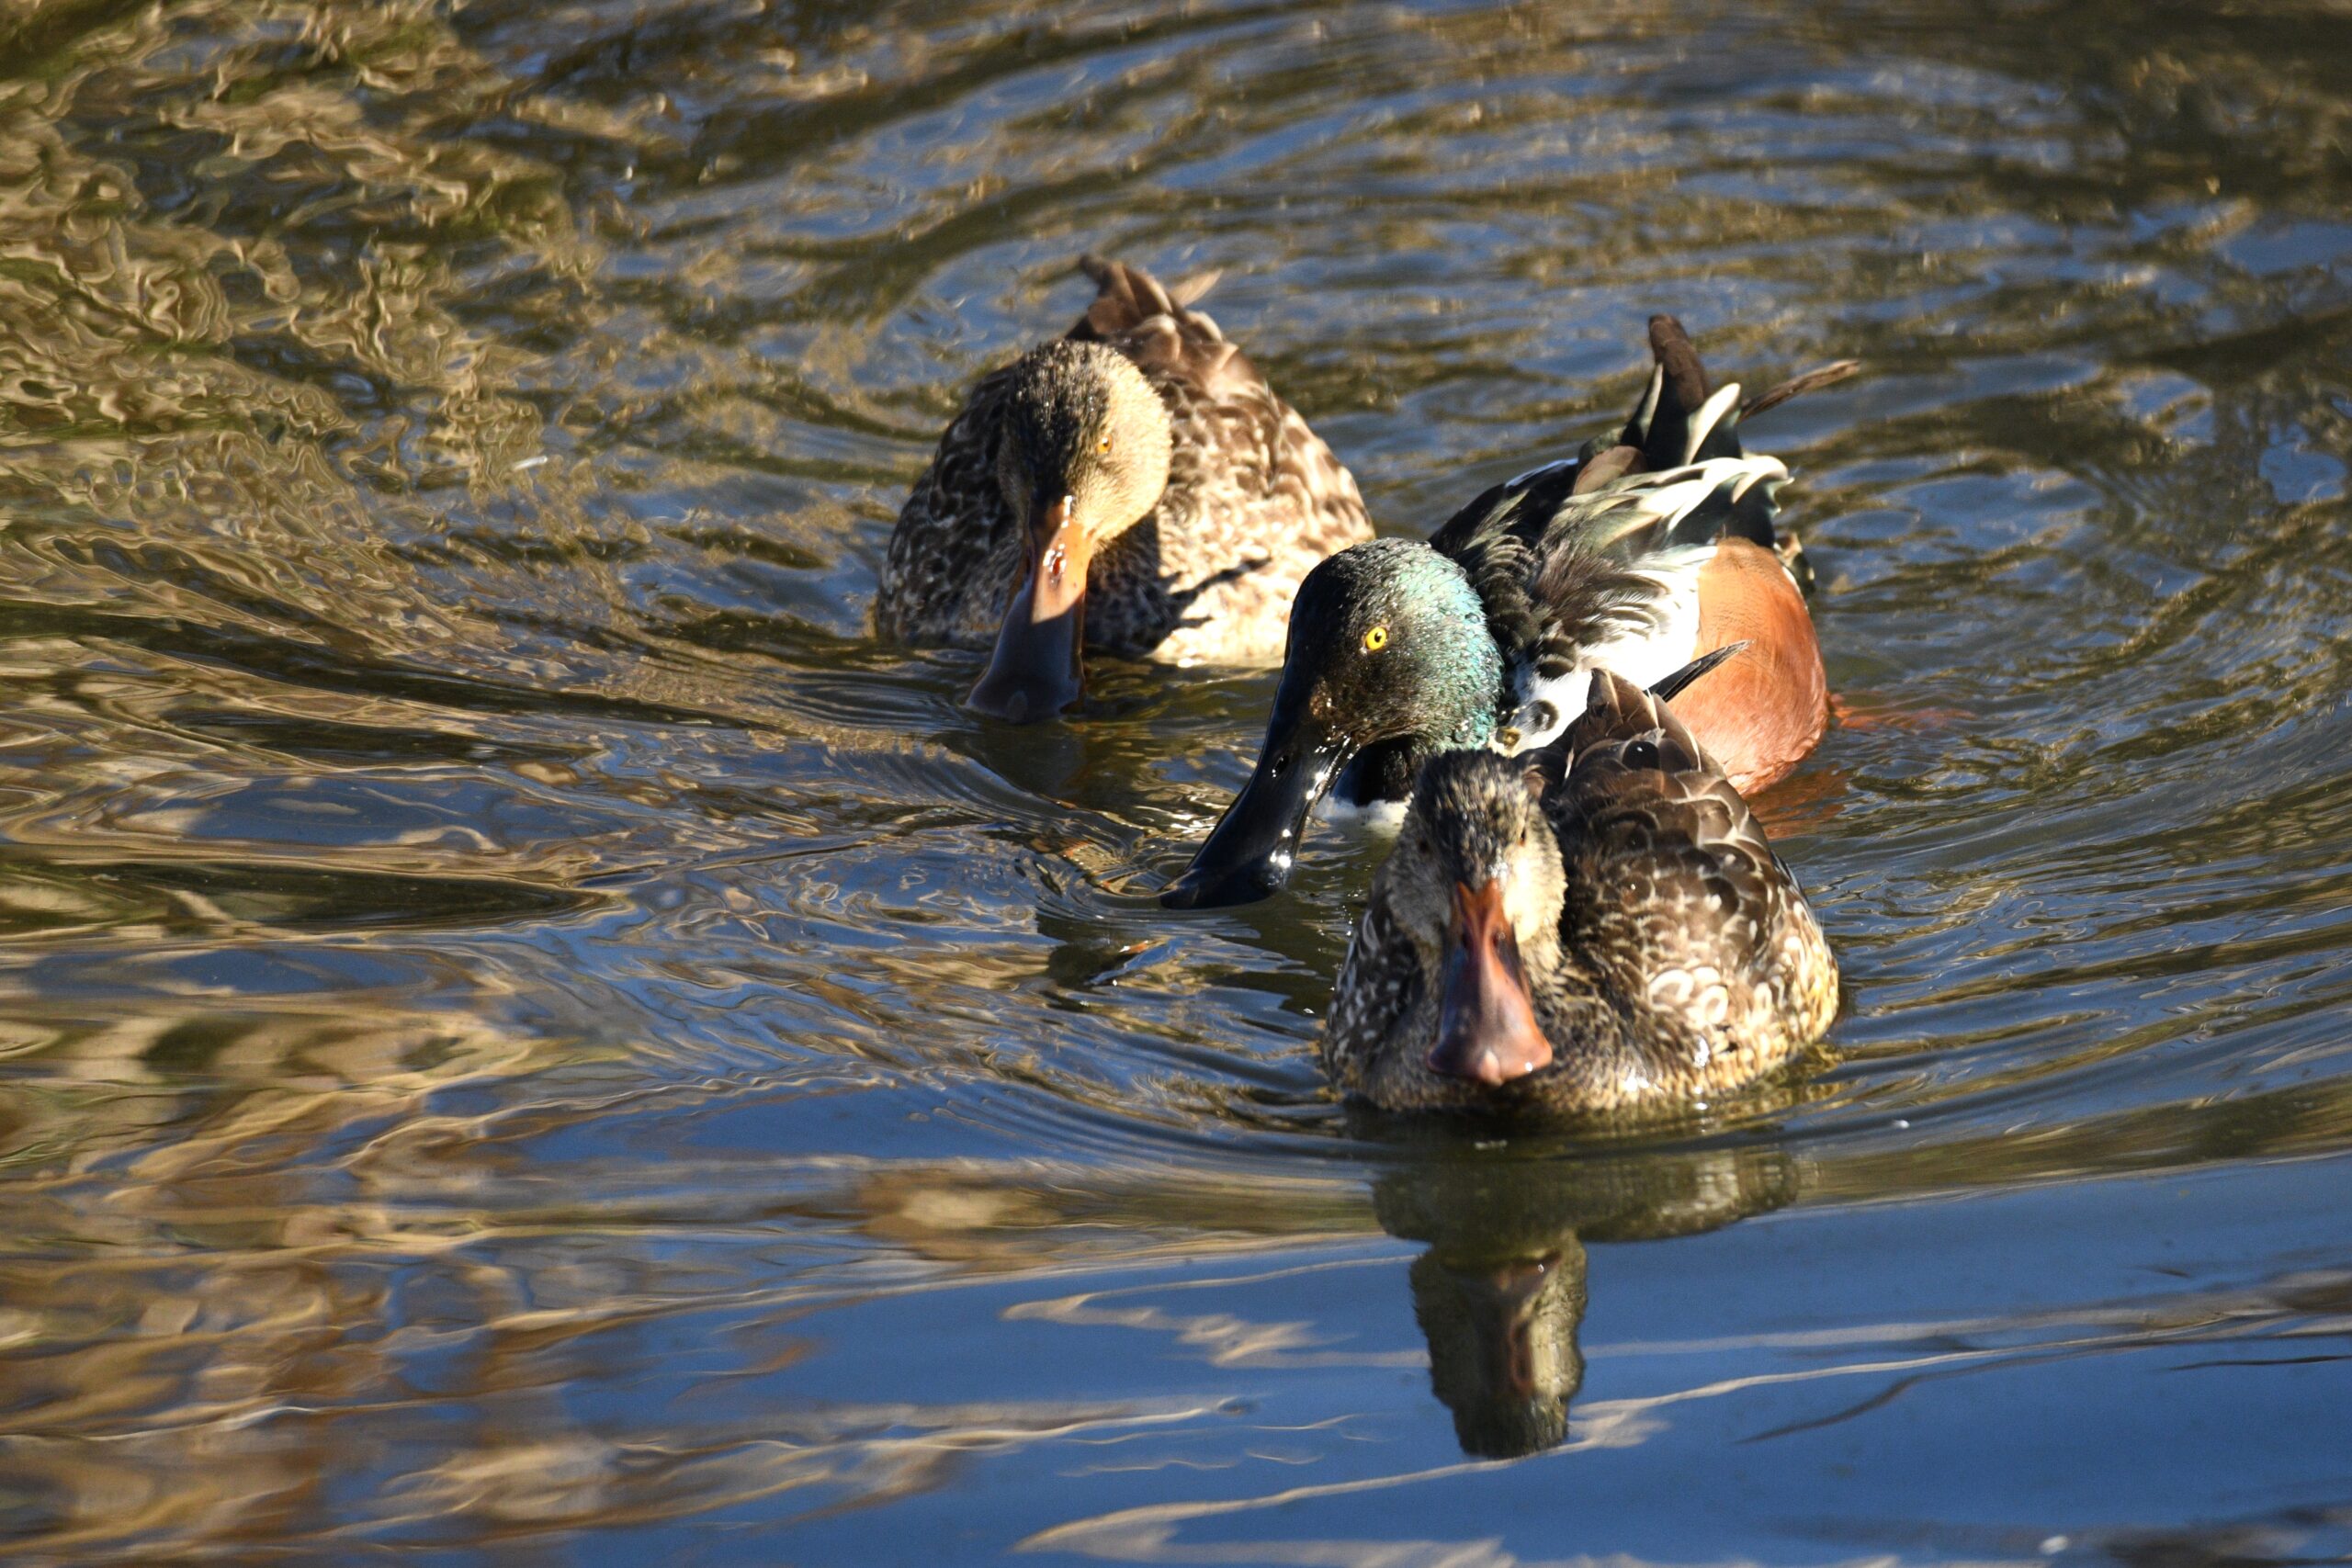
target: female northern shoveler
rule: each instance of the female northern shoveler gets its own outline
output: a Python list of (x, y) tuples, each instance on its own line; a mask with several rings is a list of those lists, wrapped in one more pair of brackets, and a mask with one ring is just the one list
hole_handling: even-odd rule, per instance
[[(1343, 967), (1322, 1047), (1323, 1066), (1341, 1089), (1384, 1109), (1620, 1112), (1669, 1107), (1751, 1082), (1820, 1037), (1837, 1010), (1837, 967), (1813, 913), (1738, 795), (1659, 694), (1600, 671), (1585, 712), (1547, 749), (1513, 761), (1488, 750), (1443, 753), (1423, 767), (1397, 844), (1378, 874)], [(1677, 674), (1687, 683), (1724, 649)]]
[(1741, 407), (1736, 383), (1713, 390), (1680, 324), (1662, 314), (1649, 322), (1657, 370), (1617, 439), (1487, 490), (1424, 543), (1385, 538), (1345, 550), (1313, 570), (1297, 595), (1285, 665), (1254, 773), (1163, 901), (1182, 908), (1265, 897), (1284, 882), (1307, 817), (1327, 789), (1350, 807), (1403, 800), (1421, 762), (1442, 749), (1492, 745), (1513, 752), (1545, 744), (1580, 706), (1595, 670), (1651, 682), (1711, 649), (1745, 641), (1747, 652), (1677, 709), (1739, 788), (1760, 789), (1787, 773), (1816, 744), (1828, 720), (1825, 672), (1794, 568), (1794, 540), (1776, 534), (1774, 494), (1788, 474), (1778, 459), (1744, 454), (1736, 430), (1741, 418), (1854, 371), (1848, 361), (1797, 377)]
[(1143, 269), (1088, 256), (1079, 264), (1101, 292), (1072, 331), (979, 381), (899, 513), (881, 577), (876, 630), (902, 643), (995, 649), (969, 706), (1017, 723), (1049, 718), (1080, 698), (1082, 647), (1187, 661), (1267, 662), (1282, 656), (1289, 605), (1304, 576), (1329, 553), (1371, 536), (1367, 515), (1353, 478), (1207, 316), (1190, 308), (1214, 276), (1164, 288)]

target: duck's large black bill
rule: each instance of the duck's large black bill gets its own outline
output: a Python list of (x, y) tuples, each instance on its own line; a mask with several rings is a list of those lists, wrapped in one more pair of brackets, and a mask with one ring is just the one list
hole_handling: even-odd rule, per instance
[(1164, 906), (1178, 908), (1214, 908), (1252, 902), (1271, 896), (1285, 884), (1310, 813), (1357, 747), (1321, 722), (1300, 718), (1295, 706), (1279, 698), (1256, 769), (1186, 869), (1159, 895)]
[(1067, 498), (1042, 502), (1033, 511), (1025, 578), (1010, 603), (989, 669), (966, 701), (974, 711), (1017, 724), (1041, 722), (1076, 703), (1081, 695), (1084, 597), (1089, 562), (1086, 536)]

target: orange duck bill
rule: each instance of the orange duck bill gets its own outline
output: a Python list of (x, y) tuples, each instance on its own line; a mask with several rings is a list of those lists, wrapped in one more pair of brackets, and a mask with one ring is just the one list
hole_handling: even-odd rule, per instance
[(1490, 881), (1476, 889), (1454, 884), (1437, 1039), (1425, 1062), (1437, 1074), (1496, 1088), (1550, 1065), (1554, 1054), (1536, 1020), (1499, 882)]
[(1017, 724), (1044, 721), (1076, 703), (1081, 694), (1084, 596), (1091, 557), (1088, 538), (1067, 495), (1032, 507), (1023, 580), (1009, 604), (988, 671), (966, 700), (974, 711)]

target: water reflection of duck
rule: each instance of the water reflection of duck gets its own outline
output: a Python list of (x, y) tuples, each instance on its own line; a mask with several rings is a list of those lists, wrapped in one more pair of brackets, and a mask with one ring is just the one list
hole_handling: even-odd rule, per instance
[[(1661, 697), (1600, 671), (1586, 711), (1544, 751), (1516, 761), (1481, 750), (1444, 753), (1424, 768), (1396, 845), (1379, 873), (1340, 973), (1321, 1052), (1326, 1071), (1345, 1092), (1385, 1109), (1648, 1112), (1746, 1085), (1785, 1062), (1826, 1031), (1837, 1006), (1837, 968), (1815, 916), (1739, 796)], [(1702, 675), (1719, 649), (1658, 688)]]
[(1736, 429), (1742, 417), (1853, 372), (1851, 361), (1812, 371), (1739, 406), (1736, 382), (1713, 389), (1681, 325), (1663, 314), (1649, 323), (1656, 367), (1642, 399), (1614, 440), (1589, 442), (1582, 456), (1533, 469), (1476, 497), (1426, 543), (1385, 538), (1343, 551), (1307, 575), (1292, 615), (1296, 628), (1254, 773), (1163, 900), (1175, 907), (1222, 906), (1268, 896), (1285, 881), (1306, 818), (1327, 790), (1350, 808), (1403, 800), (1426, 758), (1456, 746), (1524, 751), (1546, 744), (1582, 706), (1592, 671), (1606, 668), (1647, 685), (1707, 650), (1743, 640), (1748, 648), (1733, 667), (1678, 705), (1678, 712), (1740, 789), (1759, 790), (1787, 773), (1815, 745), (1828, 720), (1825, 674), (1800, 586), (1803, 555), (1775, 525), (1775, 495), (1788, 472), (1777, 459), (1744, 453)]
[(1087, 256), (1080, 264), (1101, 292), (1071, 332), (978, 381), (905, 503), (890, 542), (875, 615), (881, 634), (906, 643), (995, 649), (989, 668), (968, 699), (975, 709), (1017, 722), (1048, 718), (1080, 695), (1081, 647), (1181, 660), (1270, 661), (1282, 656), (1289, 604), (1306, 572), (1333, 550), (1370, 536), (1368, 518), (1353, 478), (1208, 316), (1189, 308), (1214, 277), (1164, 287), (1141, 268)]
[(1415, 1315), (1429, 1346), (1432, 1391), (1452, 1413), (1464, 1451), (1479, 1458), (1513, 1458), (1555, 1446), (1566, 1437), (1570, 1406), (1586, 1371), (1577, 1337), (1589, 1298), (1588, 1241), (1635, 1240), (1696, 1234), (1788, 1202), (1797, 1190), (1794, 1171), (1780, 1150), (1768, 1146), (1668, 1152), (1599, 1160), (1530, 1159), (1522, 1154), (1440, 1147), (1389, 1169), (1374, 1185), (1374, 1202), (1382, 1226), (1393, 1235), (1430, 1244), (1409, 1269)]

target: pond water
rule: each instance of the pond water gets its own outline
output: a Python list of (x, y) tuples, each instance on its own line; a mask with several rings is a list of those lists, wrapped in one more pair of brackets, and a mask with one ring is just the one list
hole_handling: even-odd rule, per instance
[[(0, 1540), (24, 1562), (1085, 1563), (2311, 1562), (2352, 1555), (2352, 16), (2337, 5), (2007, 1), (1515, 6), (325, 0), (27, 0), (0, 28)], [(1331, 831), (1276, 901), (1180, 916), (1152, 900), (1248, 769), (1272, 676), (1102, 663), (1084, 723), (1012, 732), (959, 709), (977, 659), (876, 648), (865, 615), (894, 511), (971, 378), (1075, 317), (1090, 248), (1178, 274), (1222, 268), (1208, 306), (1353, 468), (1384, 529), (1422, 531), (1473, 491), (1606, 425), (1644, 375), (1643, 318), (1668, 309), (1750, 387), (1849, 355), (1867, 373), (1758, 421), (1820, 576), (1816, 624), (1849, 720), (1761, 807), (1844, 960), (1847, 1009), (1812, 1071), (1674, 1124), (1485, 1144), (1353, 1122), (1320, 1092), (1309, 1045), (1378, 843)]]

